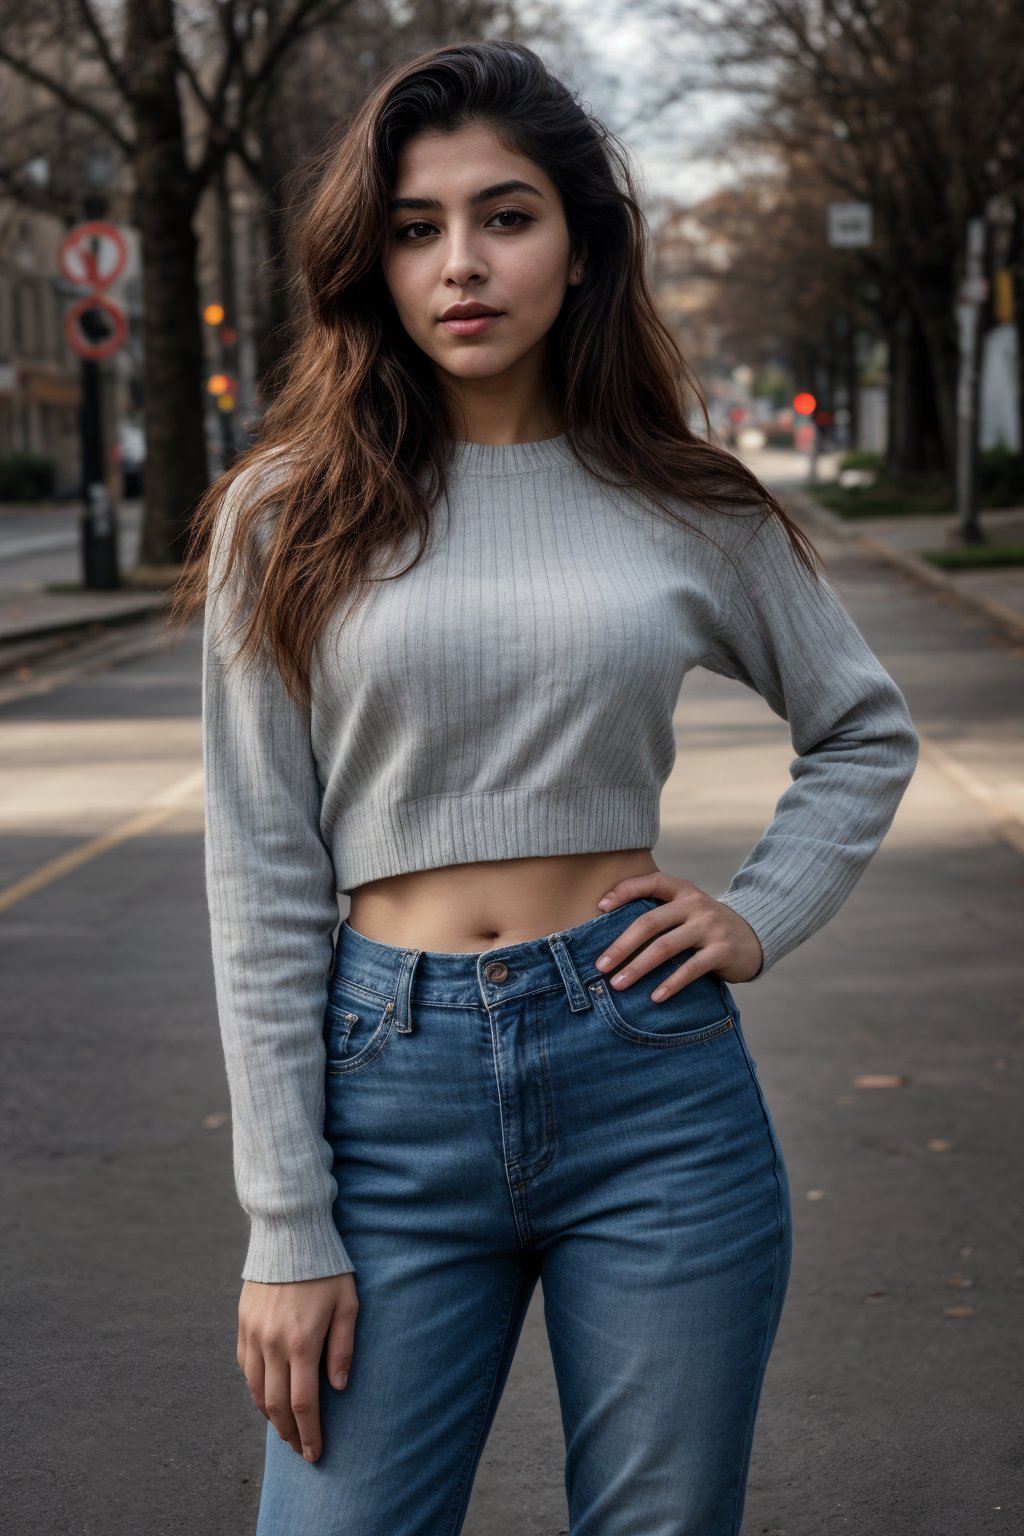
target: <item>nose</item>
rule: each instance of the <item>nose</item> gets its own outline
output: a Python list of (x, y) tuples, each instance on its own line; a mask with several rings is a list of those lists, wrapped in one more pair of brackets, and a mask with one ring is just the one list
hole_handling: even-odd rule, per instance
[(462, 232), (454, 228), (449, 236), (444, 260), (443, 279), (446, 284), (457, 286), (473, 281), (479, 282), (488, 275), (486, 263), (474, 243), (469, 232)]

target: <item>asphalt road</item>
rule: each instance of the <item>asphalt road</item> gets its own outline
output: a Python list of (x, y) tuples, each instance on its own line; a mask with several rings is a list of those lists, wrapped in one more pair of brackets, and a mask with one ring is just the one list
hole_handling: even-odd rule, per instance
[[(758, 1417), (743, 1536), (980, 1536), (1024, 1530), (1021, 1033), (1024, 827), (996, 819), (978, 786), (1000, 782), (1013, 796), (1023, 784), (1022, 652), (888, 568), (819, 541), (848, 607), (907, 695), (926, 750), (886, 843), (838, 916), (760, 981), (734, 990), (789, 1164), (796, 1219), (793, 1273)], [(0, 1529), (14, 1536), (246, 1536), (254, 1530), (265, 1432), (234, 1362), (235, 1314), (245, 1234), (231, 1179), (227, 1094), (215, 1018), (202, 879), (198, 633), (172, 647), (77, 676), (40, 671), (0, 707), (0, 1077), (4, 1325)], [(660, 866), (720, 890), (770, 818), (792, 755), (785, 725), (740, 684), (693, 672), (680, 696), (679, 758), (663, 799)], [(465, 1536), (556, 1536), (567, 1529), (560, 1420), (538, 1288), (474, 1488)], [(897, 1075), (899, 1088), (855, 1087), (859, 1074)]]

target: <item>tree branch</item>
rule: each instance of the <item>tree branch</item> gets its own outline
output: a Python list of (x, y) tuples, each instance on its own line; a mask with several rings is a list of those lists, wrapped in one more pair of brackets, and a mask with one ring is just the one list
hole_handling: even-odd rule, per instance
[(78, 95), (67, 87), (57, 78), (15, 54), (0, 42), (0, 62), (5, 63), (22, 78), (40, 86), (49, 91), (68, 108), (93, 121), (119, 148), (126, 157), (131, 155), (133, 148), (132, 141), (121, 132), (115, 121), (86, 98)]

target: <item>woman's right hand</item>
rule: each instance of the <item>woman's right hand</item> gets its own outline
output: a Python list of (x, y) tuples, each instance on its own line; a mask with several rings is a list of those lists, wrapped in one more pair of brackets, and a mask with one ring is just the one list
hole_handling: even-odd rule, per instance
[(339, 1389), (344, 1387), (351, 1365), (358, 1300), (353, 1271), (323, 1278), (296, 1282), (268, 1283), (244, 1281), (240, 1299), (237, 1357), (256, 1407), (266, 1416), (282, 1439), (307, 1460), (315, 1463), (322, 1451), (319, 1405), (319, 1369), (326, 1334), (326, 1360), (328, 1379)]

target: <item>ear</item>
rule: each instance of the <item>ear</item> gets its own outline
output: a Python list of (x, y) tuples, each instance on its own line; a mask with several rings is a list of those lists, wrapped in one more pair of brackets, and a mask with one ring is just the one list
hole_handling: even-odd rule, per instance
[(585, 241), (578, 249), (574, 247), (570, 257), (569, 268), (569, 284), (578, 284), (584, 280), (586, 269), (586, 262), (588, 254), (588, 248)]

